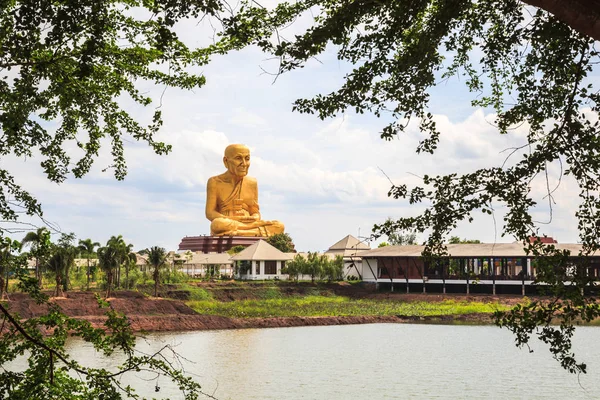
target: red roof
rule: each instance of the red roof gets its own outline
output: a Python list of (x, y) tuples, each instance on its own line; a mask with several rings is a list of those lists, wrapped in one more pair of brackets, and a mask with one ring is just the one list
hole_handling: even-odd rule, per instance
[(557, 243), (559, 242), (551, 237), (546, 236), (540, 237), (532, 236), (528, 238), (531, 244), (537, 240), (538, 240), (542, 243), (547, 244)]

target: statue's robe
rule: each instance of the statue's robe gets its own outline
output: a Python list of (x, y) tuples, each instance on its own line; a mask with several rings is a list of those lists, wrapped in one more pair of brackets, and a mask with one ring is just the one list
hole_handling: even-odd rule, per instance
[[(277, 221), (264, 221), (260, 219), (260, 209), (258, 203), (258, 190), (256, 178), (246, 177), (233, 184), (225, 180), (220, 175), (209, 179), (207, 194), (207, 208), (209, 204), (209, 196), (216, 196), (216, 211), (222, 215), (211, 220), (211, 235), (216, 236), (259, 236), (264, 237), (283, 232), (284, 228), (283, 224)], [(242, 222), (229, 217), (247, 217), (257, 215), (259, 220), (251, 222)], [(210, 190), (216, 191), (213, 193), (209, 193)]]

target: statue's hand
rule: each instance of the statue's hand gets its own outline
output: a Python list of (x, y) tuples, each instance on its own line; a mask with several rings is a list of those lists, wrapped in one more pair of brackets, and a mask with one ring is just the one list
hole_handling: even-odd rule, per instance
[(239, 216), (234, 218), (236, 220), (245, 223), (250, 223), (258, 221), (258, 217), (256, 216)]

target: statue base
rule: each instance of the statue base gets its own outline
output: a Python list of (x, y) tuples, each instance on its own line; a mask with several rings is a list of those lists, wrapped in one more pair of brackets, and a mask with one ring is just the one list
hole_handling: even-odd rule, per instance
[(203, 235), (201, 236), (187, 236), (181, 239), (179, 246), (179, 251), (187, 251), (207, 253), (224, 253), (233, 247), (241, 245), (247, 247), (267, 237), (237, 236), (213, 236)]

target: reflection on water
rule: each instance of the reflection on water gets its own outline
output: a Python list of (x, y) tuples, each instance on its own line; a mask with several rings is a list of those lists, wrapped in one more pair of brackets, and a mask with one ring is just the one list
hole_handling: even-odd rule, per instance
[[(543, 344), (532, 343), (533, 354), (517, 349), (509, 332), (492, 326), (464, 326), (385, 324), (259, 329), (159, 334), (150, 335), (147, 341), (140, 342), (139, 349), (149, 352), (157, 350), (166, 344), (174, 345), (179, 353), (188, 360), (182, 366), (201, 383), (204, 391), (222, 399), (448, 399), (456, 398), (488, 399), (600, 399), (600, 328), (586, 327), (577, 329), (574, 346), (577, 357), (588, 364), (588, 374), (578, 377), (567, 373), (553, 360)], [(137, 377), (128, 383), (141, 385), (146, 395), (179, 398), (174, 387), (159, 378), (160, 393), (154, 393), (154, 377), (146, 374), (149, 383)], [(115, 361), (94, 357), (93, 349), (74, 339), (69, 345), (73, 355), (87, 358), (88, 362), (107, 367)]]

